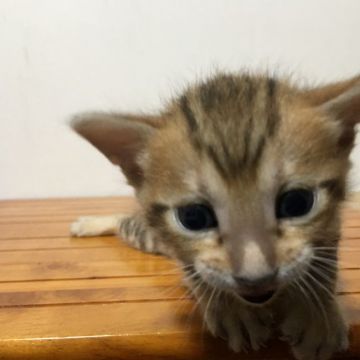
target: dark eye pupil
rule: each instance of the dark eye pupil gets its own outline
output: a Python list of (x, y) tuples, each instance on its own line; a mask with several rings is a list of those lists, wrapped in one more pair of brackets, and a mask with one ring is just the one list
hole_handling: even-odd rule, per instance
[(309, 213), (313, 206), (314, 202), (314, 196), (313, 191), (305, 189), (295, 189), (283, 193), (278, 197), (276, 207), (276, 218), (287, 218), (298, 217), (303, 216)]
[(197, 231), (204, 230), (217, 227), (217, 221), (214, 213), (212, 209), (206, 205), (200, 204), (191, 204), (193, 205), (188, 205), (177, 208), (177, 217), (180, 223), (187, 229), (193, 231)]

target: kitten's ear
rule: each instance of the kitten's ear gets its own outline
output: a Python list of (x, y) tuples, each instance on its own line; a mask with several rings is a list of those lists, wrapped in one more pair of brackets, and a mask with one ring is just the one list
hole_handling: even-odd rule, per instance
[(346, 147), (352, 147), (355, 135), (355, 125), (360, 122), (360, 76), (358, 76), (345, 81), (336, 83), (306, 91), (305, 94), (307, 101), (325, 111), (342, 124), (343, 133), (340, 139), (340, 144)]
[(150, 138), (157, 130), (161, 124), (161, 118), (118, 114), (98, 113), (87, 113), (75, 117), (71, 122), (71, 127), (79, 134), (87, 140), (105, 155), (114, 164), (120, 166), (126, 177), (130, 185), (137, 187), (141, 185), (143, 178), (143, 171), (138, 161), (140, 155), (145, 149)]

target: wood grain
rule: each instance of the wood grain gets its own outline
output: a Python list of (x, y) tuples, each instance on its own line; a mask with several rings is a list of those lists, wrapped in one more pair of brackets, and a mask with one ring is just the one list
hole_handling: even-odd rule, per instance
[[(113, 198), (97, 198), (0, 201), (0, 359), (43, 360), (71, 359), (75, 360), (110, 359), (157, 359), (201, 360), (240, 359), (239, 355), (230, 352), (223, 341), (211, 337), (203, 330), (202, 322), (194, 308), (194, 304), (182, 284), (181, 277), (174, 262), (159, 256), (145, 254), (130, 248), (114, 237), (98, 237), (86, 239), (69, 238), (69, 223), (80, 215), (101, 215), (115, 213), (129, 213), (137, 207), (133, 198)], [(360, 210), (353, 206), (344, 209), (343, 234), (340, 256), (341, 271), (338, 289), (340, 299), (351, 322), (351, 349), (340, 358), (360, 359)], [(287, 345), (274, 341), (264, 350), (241, 355), (241, 359), (291, 359)]]

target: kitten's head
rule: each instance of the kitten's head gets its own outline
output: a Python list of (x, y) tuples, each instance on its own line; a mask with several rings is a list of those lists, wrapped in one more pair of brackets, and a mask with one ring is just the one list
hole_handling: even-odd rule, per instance
[(269, 77), (244, 75), (220, 75), (189, 88), (183, 95), (170, 104), (164, 112), (157, 116), (141, 117), (116, 114), (88, 114), (74, 119), (74, 128), (100, 150), (114, 163), (120, 166), (137, 193), (148, 222), (157, 236), (161, 237), (173, 256), (192, 269), (203, 281), (216, 288), (237, 293), (249, 302), (266, 302), (280, 288), (301, 278), (304, 273), (315, 266), (324, 269), (335, 265), (337, 243), (339, 239), (339, 206), (345, 194), (350, 152), (354, 141), (354, 126), (360, 119), (360, 77), (323, 87), (311, 89), (299, 89), (286, 82)]

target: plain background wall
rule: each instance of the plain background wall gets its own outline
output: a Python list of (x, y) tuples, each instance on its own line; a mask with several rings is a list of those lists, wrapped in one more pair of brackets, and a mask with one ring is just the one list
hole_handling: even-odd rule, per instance
[[(183, 87), (190, 80), (207, 74), (215, 68), (237, 70), (246, 67), (252, 69), (277, 69), (283, 72), (293, 72), (300, 80), (329, 81), (353, 75), (360, 71), (360, 0), (257, 0), (72, 0), (0, 0), (0, 198), (23, 198), (126, 194), (130, 192), (119, 172), (88, 144), (69, 131), (64, 122), (73, 114), (85, 110), (156, 110), (163, 101)], [(353, 178), (356, 189), (360, 189), (360, 152), (358, 147), (353, 155), (355, 162)]]

